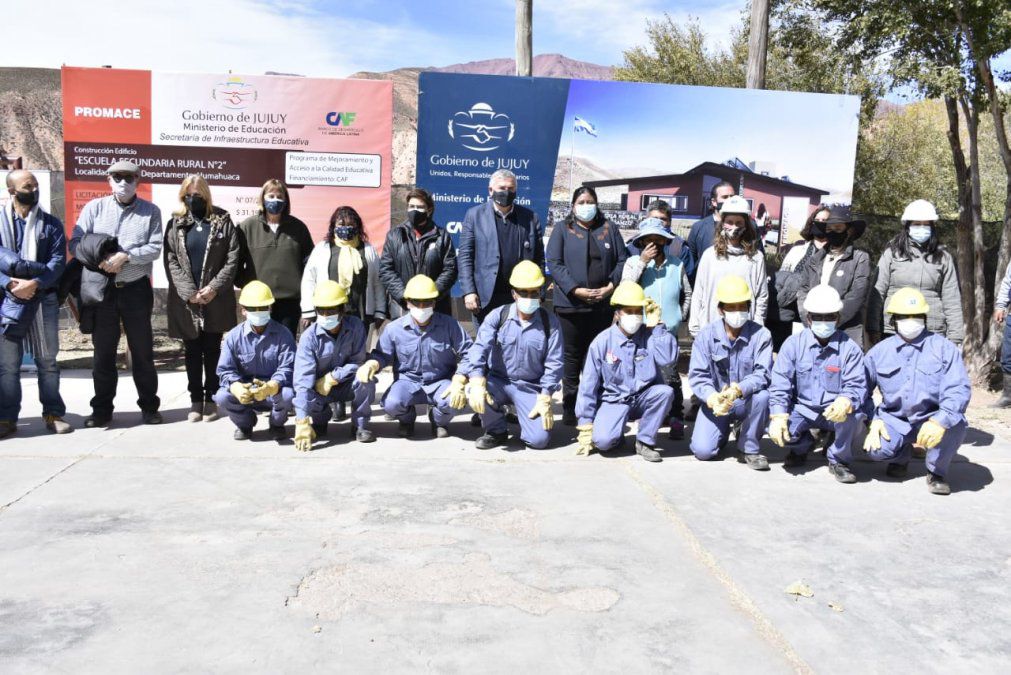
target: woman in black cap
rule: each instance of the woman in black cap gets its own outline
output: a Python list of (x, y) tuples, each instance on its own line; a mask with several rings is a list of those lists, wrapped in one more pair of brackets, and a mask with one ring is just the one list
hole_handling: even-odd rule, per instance
[(812, 221), (812, 233), (815, 238), (826, 238), (825, 246), (811, 255), (799, 270), (801, 279), (797, 302), (804, 324), (809, 323), (803, 309), (804, 301), (809, 290), (820, 284), (828, 284), (837, 290), (844, 304), (836, 327), (845, 331), (863, 350), (866, 345), (864, 333), (867, 300), (870, 287), (870, 259), (868, 253), (854, 247), (853, 242), (863, 234), (866, 228), (866, 221), (852, 219), (848, 206), (832, 206), (825, 221)]

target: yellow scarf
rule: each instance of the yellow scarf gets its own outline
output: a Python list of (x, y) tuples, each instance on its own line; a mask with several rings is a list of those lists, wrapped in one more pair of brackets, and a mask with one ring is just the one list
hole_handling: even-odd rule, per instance
[(353, 279), (364, 267), (363, 257), (358, 248), (360, 242), (358, 237), (347, 241), (334, 237), (334, 242), (338, 249), (338, 277), (336, 281), (348, 291), (350, 292)]

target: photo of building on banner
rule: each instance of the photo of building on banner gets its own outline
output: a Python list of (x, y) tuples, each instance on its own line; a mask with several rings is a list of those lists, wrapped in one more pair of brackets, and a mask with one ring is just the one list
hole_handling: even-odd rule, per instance
[(795, 241), (809, 214), (821, 203), (851, 203), (858, 128), (859, 98), (854, 96), (624, 82), (433, 73), (420, 74), (417, 183), (433, 192), (442, 222), (455, 236), (467, 209), (486, 200), (489, 175), (498, 168), (511, 169), (518, 177), (518, 202), (534, 210), (545, 227), (545, 235), (570, 212), (572, 191), (583, 184), (596, 189), (603, 212), (630, 236), (651, 201), (662, 200), (671, 204), (674, 231), (685, 237), (692, 223), (708, 214), (710, 189), (728, 180), (745, 199), (770, 244)]
[[(109, 194), (105, 170), (117, 160), (129, 160), (142, 168), (138, 194), (159, 206), (165, 222), (178, 207), (178, 187), (188, 174), (202, 174), (210, 184), (215, 205), (228, 211), (236, 223), (256, 213), (261, 188), (268, 179), (281, 179), (289, 188), (292, 214), (307, 224), (316, 242), (324, 236), (331, 213), (339, 205), (351, 205), (360, 213), (370, 239), (383, 242), (390, 219), (392, 121), (392, 83), (384, 81), (323, 79), (282, 76), (160, 73), (148, 71), (64, 67), (62, 73), (65, 160), (66, 224), (69, 234), (83, 206), (93, 198)], [(166, 286), (162, 265), (155, 265), (155, 286)]]

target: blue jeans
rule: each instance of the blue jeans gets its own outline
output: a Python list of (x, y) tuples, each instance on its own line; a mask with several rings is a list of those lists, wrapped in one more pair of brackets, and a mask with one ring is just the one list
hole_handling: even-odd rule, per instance
[[(44, 322), (44, 338), (48, 354), (45, 358), (34, 356), (37, 372), (38, 387), (43, 416), (50, 415), (62, 417), (66, 412), (66, 407), (60, 393), (60, 374), (57, 362), (57, 355), (59, 347), (58, 330), (59, 308), (56, 293), (45, 293), (39, 306)], [(21, 342), (0, 337), (0, 420), (17, 421), (20, 412), (22, 395), (20, 377), (20, 369), (24, 350)]]
[(1011, 321), (1005, 320), (1001, 354), (1001, 369), (1004, 374), (1011, 375)]

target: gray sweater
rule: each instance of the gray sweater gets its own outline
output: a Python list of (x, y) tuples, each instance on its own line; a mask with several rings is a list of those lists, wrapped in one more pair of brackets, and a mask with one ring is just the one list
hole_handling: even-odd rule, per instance
[(718, 258), (714, 246), (704, 250), (698, 266), (692, 293), (689, 317), (689, 331), (693, 337), (704, 327), (719, 317), (715, 292), (717, 282), (724, 276), (735, 275), (743, 277), (747, 282), (754, 298), (752, 305), (752, 319), (760, 325), (764, 325), (768, 300), (768, 283), (764, 256), (760, 250), (750, 256), (729, 254), (726, 258)]
[(922, 292), (929, 306), (927, 329), (944, 336), (957, 344), (961, 344), (964, 338), (964, 327), (956, 267), (951, 254), (945, 249), (939, 249), (940, 259), (936, 264), (925, 260), (921, 251), (914, 246), (910, 246), (910, 258), (896, 258), (889, 246), (882, 254), (878, 264), (876, 284), (869, 298), (867, 325), (868, 331), (894, 333), (886, 318), (884, 310), (893, 294), (900, 288), (913, 287)]

